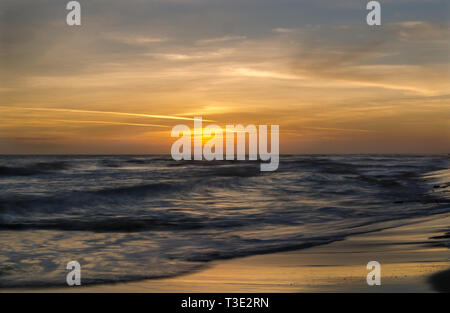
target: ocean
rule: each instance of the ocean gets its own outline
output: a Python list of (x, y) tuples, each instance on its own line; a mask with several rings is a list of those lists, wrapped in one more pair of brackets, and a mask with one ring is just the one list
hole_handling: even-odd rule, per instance
[(168, 156), (140, 155), (125, 156), (0, 156), (0, 287), (27, 287), (62, 286), (66, 284), (66, 263), (75, 260), (81, 264), (82, 284), (108, 283), (167, 277), (198, 270), (214, 260), (306, 248), (342, 240), (351, 235), (377, 231), (404, 223), (406, 219), (450, 212), (450, 169), (448, 155), (282, 155), (277, 172), (261, 172), (258, 161), (174, 161)]

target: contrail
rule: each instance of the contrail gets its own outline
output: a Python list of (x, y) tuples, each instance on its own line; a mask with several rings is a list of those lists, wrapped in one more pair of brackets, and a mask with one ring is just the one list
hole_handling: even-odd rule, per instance
[[(193, 121), (195, 118), (181, 117), (166, 115), (156, 115), (136, 113), (119, 112), (105, 111), (84, 110), (74, 109), (70, 109), (48, 108), (42, 108), (20, 107), (14, 107), (0, 106), (0, 107), (4, 108), (15, 109), (29, 110), (42, 111), (65, 112), (74, 113), (78, 113), (101, 114), (105, 114), (125, 116), (143, 117), (150, 118), (163, 119), (184, 120), (188, 120)], [(202, 120), (207, 121), (212, 122), (212, 120)]]
[(96, 124), (117, 125), (135, 126), (148, 127), (161, 127), (165, 128), (170, 127), (166, 125), (148, 124), (132, 123), (112, 122), (104, 121), (84, 120), (57, 120), (52, 119), (50, 120), (45, 120), (48, 121), (53, 122), (74, 123), (79, 123)]

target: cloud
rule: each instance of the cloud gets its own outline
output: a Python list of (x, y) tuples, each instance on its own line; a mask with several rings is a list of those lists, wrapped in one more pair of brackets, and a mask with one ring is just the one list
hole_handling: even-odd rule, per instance
[(143, 45), (166, 42), (170, 39), (167, 38), (154, 37), (146, 36), (139, 36), (127, 34), (113, 33), (107, 33), (104, 37), (105, 39), (109, 39), (131, 45)]
[[(449, 28), (427, 22), (413, 21), (387, 25), (386, 29), (374, 34), (360, 26), (356, 26), (349, 29), (340, 29), (329, 26), (325, 26), (309, 30), (299, 30), (292, 35), (299, 41), (299, 47), (292, 50), (297, 51), (291, 60), (291, 70), (301, 76), (306, 76), (338, 81), (346, 81), (357, 86), (368, 86), (430, 94), (436, 94), (445, 93), (449, 86), (448, 55), (449, 44), (442, 45), (438, 42), (446, 39)], [(428, 50), (433, 55), (433, 59), (423, 58), (424, 53)], [(401, 43), (403, 38), (407, 38), (411, 41)], [(425, 37), (429, 38), (426, 45), (423, 41)], [(347, 35), (350, 31), (351, 35)]]
[(300, 79), (300, 77), (296, 75), (291, 75), (284, 73), (280, 73), (268, 71), (254, 69), (248, 68), (231, 68), (223, 71), (224, 75), (240, 76), (249, 77), (262, 78), (279, 79), (296, 80)]
[(278, 33), (291, 33), (295, 32), (295, 29), (289, 28), (285, 28), (279, 27), (274, 29), (273, 28), (273, 32)]
[(426, 21), (415, 20), (411, 21), (404, 21), (400, 22), (390, 23), (387, 26), (389, 32), (398, 39), (404, 41), (421, 42), (425, 42), (437, 44), (444, 44), (448, 49), (450, 45), (448, 40), (450, 37), (450, 30), (449, 23), (433, 23)]
[(221, 43), (231, 41), (239, 40), (243, 40), (247, 38), (246, 36), (221, 36), (223, 37), (204, 39), (199, 40), (195, 43), (202, 45), (207, 44), (217, 43)]

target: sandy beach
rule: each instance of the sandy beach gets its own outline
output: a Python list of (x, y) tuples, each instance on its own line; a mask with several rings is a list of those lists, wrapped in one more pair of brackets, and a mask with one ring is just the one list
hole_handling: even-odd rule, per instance
[[(450, 214), (443, 214), (424, 218), (406, 220), (402, 226), (350, 237), (342, 241), (302, 250), (253, 256), (209, 263), (207, 267), (196, 272), (172, 278), (145, 280), (136, 282), (63, 288), (27, 289), (16, 289), (2, 290), (2, 292), (147, 292), (155, 293), (160, 292), (424, 292), (449, 291), (448, 271), (450, 267), (449, 250), (444, 243), (448, 236), (448, 225), (450, 225)], [(381, 286), (368, 286), (366, 282), (367, 269), (366, 264), (373, 260), (381, 263)]]

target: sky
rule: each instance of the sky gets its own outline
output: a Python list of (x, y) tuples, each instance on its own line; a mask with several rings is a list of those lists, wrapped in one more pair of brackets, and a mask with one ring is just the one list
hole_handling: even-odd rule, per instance
[(170, 137), (172, 127), (181, 123), (193, 128), (193, 116), (200, 116), (220, 126), (240, 124), (280, 125), (280, 152), (285, 154), (348, 153), (449, 153), (450, 141), (450, 29), (449, 24), (450, 10), (448, 1), (381, 0), (381, 26), (367, 26), (367, 1), (357, 0), (148, 0), (81, 0), (81, 26), (67, 26), (66, 0), (0, 0), (0, 154), (168, 154), (175, 139)]

